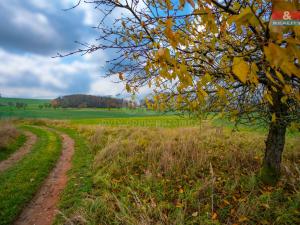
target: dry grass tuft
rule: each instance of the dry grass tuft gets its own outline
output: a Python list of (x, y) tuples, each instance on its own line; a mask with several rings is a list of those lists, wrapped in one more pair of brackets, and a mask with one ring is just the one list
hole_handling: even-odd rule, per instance
[(0, 124), (0, 149), (4, 149), (20, 135), (20, 133), (14, 125), (14, 124), (9, 121), (1, 121)]

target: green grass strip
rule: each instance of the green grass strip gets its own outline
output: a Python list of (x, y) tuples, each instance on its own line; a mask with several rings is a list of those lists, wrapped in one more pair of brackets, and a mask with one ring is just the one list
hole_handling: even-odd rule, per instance
[(35, 127), (30, 127), (26, 126), (25, 129), (30, 131), (37, 135), (38, 140), (29, 154), (24, 157), (20, 162), (0, 175), (0, 224), (2, 225), (11, 224), (12, 222), (21, 211), (24, 206), (29, 202), (39, 188), (46, 177), (55, 164), (60, 155), (61, 147), (61, 142), (59, 136), (56, 134), (47, 130), (43, 130)]
[(72, 168), (68, 174), (68, 181), (67, 185), (62, 194), (59, 205), (59, 209), (61, 213), (58, 215), (54, 224), (64, 224), (65, 220), (64, 217), (68, 217), (78, 210), (82, 205), (82, 201), (86, 193), (89, 193), (92, 188), (92, 179), (91, 170), (92, 162), (93, 158), (92, 153), (83, 137), (79, 135), (77, 131), (69, 129), (63, 128), (54, 128), (69, 135), (75, 142), (75, 152), (72, 159)]
[(19, 135), (16, 140), (15, 140), (6, 147), (2, 148), (0, 148), (0, 161), (5, 160), (13, 153), (19, 149), (26, 141), (27, 139), (26, 135), (22, 133), (22, 134)]

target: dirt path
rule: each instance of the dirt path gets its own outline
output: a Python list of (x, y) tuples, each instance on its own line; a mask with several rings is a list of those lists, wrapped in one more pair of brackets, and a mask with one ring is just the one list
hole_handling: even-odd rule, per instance
[(27, 139), (23, 146), (21, 147), (7, 159), (3, 161), (0, 162), (0, 172), (1, 172), (7, 169), (15, 164), (20, 160), (28, 153), (29, 153), (33, 146), (36, 142), (37, 140), (37, 136), (31, 132), (25, 131), (24, 134), (26, 135)]
[(19, 225), (51, 225), (57, 213), (57, 204), (59, 200), (59, 196), (62, 191), (67, 183), (67, 172), (71, 167), (71, 161), (74, 151), (74, 142), (69, 136), (65, 134), (61, 134), (63, 142), (63, 146), (62, 153), (54, 169), (52, 170), (40, 189), (36, 194), (29, 204), (25, 207), (23, 211), (14, 224)]

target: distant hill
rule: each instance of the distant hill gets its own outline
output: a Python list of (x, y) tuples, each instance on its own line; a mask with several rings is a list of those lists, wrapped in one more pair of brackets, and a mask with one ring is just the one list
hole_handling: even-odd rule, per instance
[(53, 100), (52, 101), (52, 106), (66, 108), (119, 108), (126, 107), (129, 105), (129, 101), (122, 99), (105, 96), (83, 95), (85, 94), (75, 94), (73, 95), (69, 95), (60, 97)]

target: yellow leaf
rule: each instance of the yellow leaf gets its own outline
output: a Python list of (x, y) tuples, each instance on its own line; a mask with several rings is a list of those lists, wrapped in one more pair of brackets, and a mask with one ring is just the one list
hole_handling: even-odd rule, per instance
[(233, 61), (233, 72), (239, 79), (242, 83), (244, 83), (248, 80), (247, 79), (249, 72), (249, 67), (247, 63), (241, 58), (237, 57), (235, 57)]
[(281, 73), (280, 73), (276, 71), (276, 75), (281, 82), (284, 83), (285, 83), (284, 79)]
[(126, 91), (129, 92), (131, 91), (131, 89), (129, 85), (130, 84), (126, 84)]
[(170, 0), (165, 0), (167, 9), (170, 10), (174, 9), (173, 8), (172, 4)]
[(283, 96), (281, 99), (282, 104), (283, 103), (287, 103), (286, 102), (288, 98), (287, 96)]
[(262, 204), (263, 207), (267, 209), (270, 209), (270, 206), (267, 204)]
[(194, 212), (192, 215), (193, 217), (197, 217), (198, 216), (198, 212)]
[(230, 202), (226, 200), (223, 200), (223, 201), (226, 205), (230, 205)]
[(274, 112), (272, 115), (272, 122), (274, 123), (276, 120), (276, 114)]
[(216, 215), (218, 214), (214, 212), (212, 215), (212, 219), (215, 220), (216, 220), (218, 215)]
[(292, 89), (290, 85), (284, 85), (283, 90), (285, 94), (290, 94), (292, 91)]
[(219, 88), (218, 91), (218, 95), (221, 97), (226, 97), (226, 93), (224, 89), (225, 88)]
[(163, 48), (159, 48), (157, 53), (159, 57), (163, 57), (165, 53), (165, 49)]
[(231, 17), (228, 22), (229, 22), (230, 25), (233, 22), (235, 22), (238, 28), (239, 30), (240, 28), (240, 26), (245, 25), (252, 24), (250, 25), (256, 26), (259, 22), (251, 10), (251, 9), (252, 8), (248, 7), (246, 8), (245, 8), (237, 15)]
[(172, 18), (168, 18), (170, 19), (167, 19), (165, 23), (167, 28), (170, 29), (172, 28), (172, 23), (173, 25)]
[(176, 208), (182, 208), (183, 206), (183, 204), (179, 202), (176, 203)]
[(284, 72), (290, 76), (294, 75), (300, 78), (300, 69), (296, 67), (294, 63), (292, 62), (284, 61), (280, 66), (280, 67)]
[(181, 187), (179, 190), (179, 193), (183, 193), (184, 191)]
[(271, 223), (267, 222), (269, 221), (263, 220), (259, 222), (263, 225), (267, 225)]
[(267, 101), (272, 105), (273, 105), (273, 99), (271, 95), (267, 93), (264, 95), (264, 96)]
[(273, 82), (273, 83), (277, 83), (276, 82), (272, 76), (268, 71), (266, 74), (267, 78)]
[(238, 218), (240, 219), (237, 221), (241, 223), (249, 220), (246, 216), (242, 216)]
[[(300, 70), (295, 66), (294, 61), (294, 56), (293, 51), (289, 51), (287, 48), (283, 48), (273, 43), (269, 43), (269, 45), (264, 47), (264, 51), (266, 58), (270, 63), (273, 68), (281, 68), (281, 70), (285, 73), (290, 76), (295, 75), (299, 77), (300, 77)], [(278, 78), (282, 81), (284, 80), (282, 76)]]
[(180, 5), (179, 9), (182, 9), (183, 8), (185, 4), (185, 0), (179, 0)]

